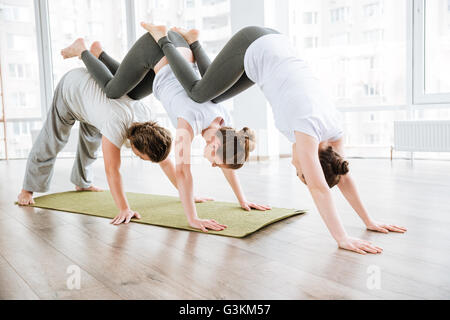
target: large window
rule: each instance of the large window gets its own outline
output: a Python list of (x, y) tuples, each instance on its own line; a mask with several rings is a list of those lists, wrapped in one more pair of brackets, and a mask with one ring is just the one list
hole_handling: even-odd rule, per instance
[(425, 2), (425, 60), (425, 94), (450, 93), (450, 4), (450, 0), (429, 0)]
[[(356, 111), (343, 113), (343, 124), (346, 133), (345, 137), (346, 151), (346, 155), (356, 157), (389, 157), (391, 143), (394, 139), (394, 120), (405, 120), (407, 117), (407, 111), (394, 111), (390, 110), (384, 111), (379, 111)], [(399, 156), (404, 154), (396, 153)]]
[[(14, 158), (26, 157), (32, 143), (33, 134), (40, 129), (42, 116), (41, 110), (38, 54), (36, 36), (36, 28), (34, 16), (33, 0), (0, 0), (0, 60), (2, 72), (2, 82), (4, 93), (4, 101), (5, 123), (0, 123), (2, 157), (6, 156), (4, 147), (4, 125), (6, 125), (6, 134), (8, 146), (9, 157)], [(0, 111), (0, 117), (4, 113)]]
[(88, 46), (94, 41), (100, 41), (108, 53), (113, 57), (119, 59), (125, 54), (127, 47), (125, 12), (125, 2), (121, 0), (48, 0), (49, 5), (50, 29), (50, 34), (52, 45), (53, 71), (55, 86), (64, 73), (73, 68), (84, 66), (78, 59), (63, 60), (60, 54), (61, 49), (69, 45), (76, 39), (80, 37), (85, 38)]
[(414, 66), (413, 72), (414, 84), (414, 104), (431, 104), (450, 103), (450, 77), (448, 73), (450, 70), (450, 65), (448, 55), (450, 52), (450, 12), (449, 8), (450, 2), (447, 0), (414, 0)]
[[(290, 10), (298, 17), (302, 17), (312, 11), (317, 12), (319, 24), (306, 28), (291, 23), (290, 34), (291, 38), (304, 39), (304, 41), (295, 41), (300, 56), (308, 61), (319, 75), (325, 86), (329, 88), (334, 99), (339, 107), (362, 106), (397, 105), (406, 104), (406, 0), (387, 1), (386, 5), (382, 0), (371, 2), (368, 8), (367, 2), (353, 1), (351, 7), (341, 7), (335, 8), (334, 2), (327, 1), (290, 0)], [(332, 11), (332, 20), (320, 17), (326, 17)], [(371, 17), (370, 21), (365, 18), (369, 12)], [(340, 25), (334, 25), (334, 21), (339, 21)], [(347, 18), (352, 11), (352, 18)]]
[[(59, 51), (80, 36), (86, 38), (88, 44), (95, 40), (101, 41), (105, 49), (120, 62), (129, 46), (146, 31), (139, 26), (140, 21), (199, 29), (203, 46), (213, 60), (231, 35), (232, 19), (237, 26), (250, 14), (264, 15), (255, 19), (288, 33), (300, 57), (308, 61), (339, 109), (343, 112), (344, 126), (350, 155), (369, 156), (388, 156), (393, 140), (393, 124), (394, 120), (450, 119), (450, 0), (337, 0), (333, 1), (289, 0), (277, 0), (274, 6), (268, 6), (262, 1), (264, 9), (251, 12), (241, 12), (231, 9), (238, 0), (0, 0), (0, 59), (4, 97), (4, 106), (9, 154), (11, 158), (26, 157), (50, 105), (54, 86), (66, 71), (83, 65), (78, 59), (62, 60)], [(164, 108), (151, 96), (143, 101), (149, 104), (161, 125), (171, 127)], [(0, 158), (4, 157), (4, 122), (0, 113)], [(232, 108), (233, 100), (224, 104)]]
[[(369, 3), (365, 1), (324, 1), (290, 0), (290, 11), (294, 12), (294, 17), (304, 17), (316, 11), (318, 24), (306, 27), (291, 23), (290, 35), (298, 50), (298, 55), (309, 62), (339, 108), (356, 108), (352, 112), (344, 114), (347, 144), (367, 149), (374, 154), (386, 153), (393, 140), (393, 120), (406, 118), (406, 112), (357, 112), (360, 106), (362, 111), (367, 107), (380, 107), (406, 104), (406, 0), (387, 1), (375, 0)], [(303, 19), (305, 24), (310, 24), (308, 19)], [(382, 150), (376, 150), (375, 146), (380, 146)]]

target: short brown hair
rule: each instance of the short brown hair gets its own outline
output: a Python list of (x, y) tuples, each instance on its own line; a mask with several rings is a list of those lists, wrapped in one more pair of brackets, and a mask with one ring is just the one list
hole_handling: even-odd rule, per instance
[(346, 175), (349, 171), (349, 163), (342, 158), (342, 156), (335, 152), (331, 146), (327, 147), (329, 148), (319, 150), (319, 157), (320, 161), (326, 181), (330, 188), (332, 188), (339, 183), (341, 175)]
[(216, 135), (220, 140), (221, 144), (217, 151), (217, 155), (221, 156), (223, 164), (220, 166), (230, 169), (238, 169), (242, 167), (246, 161), (248, 161), (250, 152), (254, 150), (256, 146), (256, 137), (253, 131), (246, 127), (239, 131), (233, 128), (228, 127), (224, 127), (219, 129)]
[(127, 137), (133, 147), (143, 154), (147, 155), (152, 162), (158, 163), (166, 159), (170, 153), (172, 141), (172, 136), (170, 131), (158, 125), (157, 122), (146, 122), (142, 123), (133, 123), (127, 132)]

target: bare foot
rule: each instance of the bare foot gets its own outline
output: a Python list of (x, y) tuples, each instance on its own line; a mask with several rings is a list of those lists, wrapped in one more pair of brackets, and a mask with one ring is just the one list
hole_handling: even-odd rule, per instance
[(96, 42), (93, 42), (90, 48), (90, 52), (97, 58), (99, 58), (99, 57), (103, 51), (103, 49), (99, 41), (94, 41)]
[(188, 43), (190, 45), (199, 39), (199, 37), (200, 31), (196, 29), (187, 30), (182, 28), (176, 27), (172, 27), (171, 30), (178, 33), (184, 37), (184, 38)]
[(87, 50), (85, 43), (83, 38), (79, 38), (73, 42), (70, 46), (62, 50), (61, 54), (65, 60), (66, 59), (74, 57), (80, 57), (82, 52), (86, 50)]
[(84, 191), (99, 192), (103, 192), (103, 190), (102, 189), (95, 186), (91, 186), (87, 188), (83, 188), (76, 186), (76, 191)]
[(33, 199), (33, 192), (27, 191), (22, 189), (21, 193), (18, 196), (18, 204), (21, 206), (25, 206), (35, 204), (35, 203)]
[(141, 26), (149, 32), (157, 43), (162, 37), (167, 36), (167, 27), (163, 25), (157, 26), (153, 24), (149, 23), (141, 22)]

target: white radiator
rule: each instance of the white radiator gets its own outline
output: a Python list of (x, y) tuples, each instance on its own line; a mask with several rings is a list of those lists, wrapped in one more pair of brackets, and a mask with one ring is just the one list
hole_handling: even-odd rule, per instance
[(397, 151), (424, 152), (450, 152), (450, 121), (443, 121), (438, 120), (434, 121), (394, 121), (394, 149)]

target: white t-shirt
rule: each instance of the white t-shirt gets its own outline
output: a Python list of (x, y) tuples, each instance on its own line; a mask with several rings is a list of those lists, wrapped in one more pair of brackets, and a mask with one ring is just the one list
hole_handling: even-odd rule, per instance
[[(227, 109), (221, 105), (210, 102), (200, 103), (195, 102), (189, 97), (171, 69), (170, 65), (166, 65), (159, 71), (154, 80), (153, 87), (153, 92), (156, 98), (161, 102), (167, 113), (174, 127), (177, 128), (178, 124), (178, 119), (181, 118), (188, 122), (192, 128), (195, 135), (200, 135), (204, 129), (208, 128), (215, 119), (221, 117), (223, 120), (222, 126), (232, 126), (231, 117)], [(196, 69), (193, 63), (192, 68)]]
[(244, 65), (247, 76), (260, 87), (272, 107), (276, 127), (293, 143), (295, 142), (295, 131), (301, 132), (316, 138), (319, 142), (336, 140), (342, 136), (343, 132), (340, 126), (341, 117), (331, 101), (323, 90), (319, 81), (314, 75), (305, 61), (295, 56), (295, 51), (290, 44), (290, 40), (286, 36), (279, 34), (270, 34), (262, 37), (253, 42), (247, 50), (244, 59)]
[(66, 103), (72, 112), (76, 120), (87, 123), (97, 128), (101, 133), (104, 136), (119, 148), (125, 143), (127, 129), (135, 122), (146, 122), (152, 120), (150, 108), (139, 101), (134, 100), (125, 95), (119, 99), (109, 99), (85, 68), (77, 68), (68, 72), (61, 81), (61, 85), (62, 95)]

